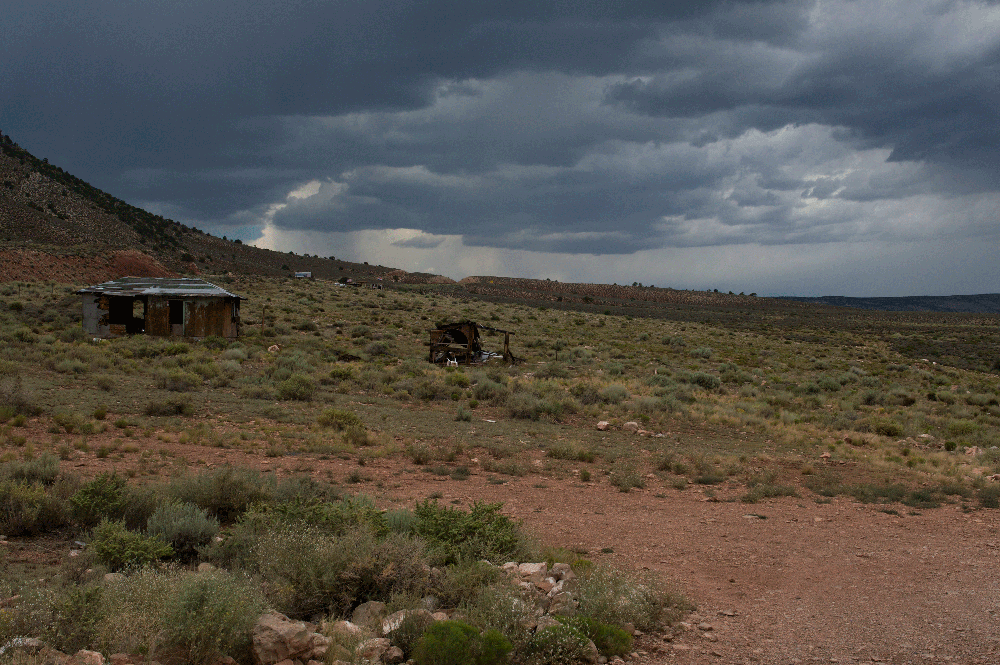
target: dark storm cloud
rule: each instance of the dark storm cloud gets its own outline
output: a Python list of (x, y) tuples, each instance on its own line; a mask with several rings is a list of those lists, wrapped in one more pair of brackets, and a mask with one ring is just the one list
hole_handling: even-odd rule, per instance
[[(369, 2), (314, 0), (268, 0), (202, 3), (185, 0), (145, 3), (104, 1), (34, 0), (7, 3), (0, 20), (4, 27), (4, 67), (0, 69), (3, 127), (25, 145), (75, 170), (93, 173), (103, 186), (129, 187), (116, 179), (119, 168), (170, 168), (183, 171), (203, 167), (236, 168), (269, 155), (259, 142), (271, 138), (244, 134), (235, 127), (240, 119), (267, 116), (333, 115), (350, 111), (416, 109), (429, 103), (436, 83), (444, 79), (484, 78), (515, 70), (551, 70), (595, 74), (628, 71), (643, 59), (641, 46), (674, 24), (709, 20), (717, 6), (765, 6), (760, 2), (586, 2), (564, 3), (513, 2), (401, 1)], [(288, 181), (276, 175), (272, 184), (283, 187)], [(774, 27), (761, 25), (762, 38)]]
[[(603, 254), (663, 247), (848, 241), (902, 233), (898, 228), (874, 229), (870, 216), (911, 196), (971, 197), (996, 191), (1000, 130), (996, 122), (1000, 83), (1000, 27), (989, 3), (916, 0), (910, 5), (879, 0), (744, 0), (521, 2), (267, 0), (204, 2), (173, 0), (155, 3), (18, 0), (0, 12), (4, 38), (0, 46), (0, 127), (33, 152), (130, 201), (218, 231), (268, 222), (279, 230), (312, 231), (411, 228), (425, 233), (397, 243), (400, 248), (436, 248), (447, 235), (463, 234), (466, 245)], [(307, 181), (321, 183), (315, 196), (288, 197)]]
[[(762, 109), (778, 123), (820, 123), (849, 129), (857, 146), (892, 148), (890, 161), (922, 161), (995, 171), (1000, 164), (1000, 128), (994, 120), (1000, 111), (1000, 50), (994, 30), (989, 47), (977, 49), (964, 29), (950, 34), (935, 34), (933, 9), (943, 13), (959, 4), (944, 2), (927, 10), (927, 23), (919, 26), (895, 25), (876, 14), (870, 17), (871, 24), (833, 41), (828, 35), (803, 33), (793, 50), (755, 48), (746, 44), (705, 40), (696, 44), (664, 42), (663, 50), (675, 56), (682, 52), (681, 67), (617, 84), (608, 89), (607, 100), (639, 113), (662, 117), (694, 117), (717, 113), (733, 114), (732, 132), (740, 132), (751, 127), (766, 129), (758, 114), (746, 110)], [(844, 10), (870, 11), (877, 3), (844, 3)]]

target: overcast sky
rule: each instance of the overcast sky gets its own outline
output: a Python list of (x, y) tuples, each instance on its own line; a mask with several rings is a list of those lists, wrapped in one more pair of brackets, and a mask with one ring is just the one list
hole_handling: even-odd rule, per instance
[(1000, 4), (995, 0), (621, 0), (617, 1), (273, 0), (90, 0), (8, 0), (0, 14), (0, 129), (31, 152), (130, 202), (214, 234), (280, 250), (339, 257), (451, 276), (490, 274), (784, 295), (908, 295), (1000, 292), (998, 207), (1000, 196)]

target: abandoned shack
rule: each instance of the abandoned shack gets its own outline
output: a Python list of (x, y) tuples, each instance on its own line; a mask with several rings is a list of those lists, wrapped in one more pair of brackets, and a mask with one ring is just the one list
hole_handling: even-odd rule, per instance
[[(430, 330), (430, 341), (429, 362), (439, 364), (462, 364), (466, 365), (481, 364), (495, 358), (500, 358), (512, 364), (519, 361), (510, 350), (510, 337), (514, 332), (479, 325), (471, 320), (443, 325), (436, 329)], [(482, 346), (480, 330), (504, 334), (503, 353), (485, 351)]]
[(213, 335), (226, 338), (239, 337), (241, 297), (203, 280), (191, 278), (148, 278), (127, 277), (80, 289), (76, 293), (82, 297), (83, 327), (88, 334), (105, 338), (144, 333), (150, 335), (201, 338)]

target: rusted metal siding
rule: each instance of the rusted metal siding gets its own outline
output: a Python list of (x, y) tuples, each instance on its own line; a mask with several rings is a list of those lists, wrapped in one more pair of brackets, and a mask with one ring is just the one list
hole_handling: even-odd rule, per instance
[(216, 335), (224, 337), (235, 336), (228, 334), (230, 328), (231, 308), (224, 300), (218, 299), (199, 298), (197, 299), (185, 299), (183, 312), (184, 320), (184, 335), (190, 337), (203, 337), (211, 335)]

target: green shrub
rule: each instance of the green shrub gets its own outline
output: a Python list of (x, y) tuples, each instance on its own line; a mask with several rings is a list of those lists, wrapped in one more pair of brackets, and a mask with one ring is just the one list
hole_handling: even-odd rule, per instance
[(372, 445), (376, 443), (367, 430), (363, 427), (350, 427), (345, 429), (342, 435), (342, 440), (346, 445), (354, 447), (364, 447)]
[(389, 348), (386, 343), (379, 341), (374, 341), (369, 343), (365, 346), (364, 351), (367, 355), (373, 357), (390, 355)]
[(533, 625), (536, 618), (534, 604), (525, 601), (516, 588), (509, 584), (500, 584), (483, 587), (460, 607), (470, 623), (482, 629), (497, 631), (506, 636), (518, 647), (523, 646), (532, 637), (528, 627)]
[(390, 530), (384, 513), (377, 509), (373, 501), (365, 495), (346, 496), (338, 501), (293, 501), (278, 505), (271, 506), (264, 512), (279, 517), (282, 522), (300, 522), (321, 528), (327, 534), (341, 536), (358, 527), (372, 530), (376, 535), (384, 535)]
[(127, 486), (123, 517), (128, 528), (135, 531), (144, 531), (151, 516), (163, 502), (172, 500), (164, 496), (165, 487), (161, 485), (147, 484)]
[(74, 520), (82, 526), (89, 528), (95, 526), (103, 520), (120, 520), (124, 515), (126, 504), (127, 483), (125, 478), (120, 477), (113, 473), (102, 473), (93, 480), (87, 483), (82, 487), (69, 499)]
[(342, 499), (342, 491), (335, 485), (317, 480), (307, 475), (297, 475), (280, 479), (277, 484), (274, 495), (274, 501), (279, 504), (293, 503), (308, 504), (316, 502), (336, 501)]
[(559, 618), (561, 622), (574, 628), (591, 640), (596, 646), (600, 654), (609, 658), (616, 656), (624, 656), (632, 652), (633, 636), (619, 627), (602, 623), (588, 616), (575, 616), (571, 617)]
[(259, 585), (248, 578), (219, 571), (206, 574), (187, 575), (182, 578), (173, 595), (166, 601), (163, 616), (166, 647), (182, 652), (186, 663), (201, 665), (217, 662), (222, 656), (230, 656), (241, 662), (250, 662), (251, 630), (259, 617), (267, 607)]
[(212, 471), (208, 471), (192, 476), (182, 476), (171, 481), (167, 491), (173, 497), (183, 502), (191, 503), (203, 509), (223, 523), (233, 522), (253, 504), (270, 500), (275, 494), (275, 483), (273, 478), (264, 478), (256, 470), (226, 466)]
[(706, 390), (716, 390), (721, 384), (721, 378), (715, 375), (703, 372), (686, 372), (681, 375), (681, 378), (684, 382), (700, 386)]
[(617, 384), (612, 384), (605, 387), (599, 391), (599, 401), (609, 404), (619, 404), (629, 397), (629, 393), (625, 387)]
[(354, 370), (350, 367), (335, 367), (329, 371), (329, 378), (336, 381), (344, 381), (353, 379), (355, 375)]
[(47, 452), (35, 458), (18, 462), (10, 462), (3, 467), (4, 475), (14, 480), (31, 484), (36, 483), (46, 485), (52, 485), (59, 476), (59, 459), (51, 453)]
[(35, 402), (33, 396), (23, 388), (21, 377), (16, 374), (5, 374), (0, 377), (0, 406), (13, 415), (21, 414), (31, 416), (41, 414), (41, 409)]
[(8, 536), (31, 536), (66, 525), (68, 511), (65, 503), (42, 485), (18, 480), (7, 479), (0, 482), (0, 532)]
[(941, 499), (941, 495), (938, 491), (930, 489), (916, 489), (909, 492), (900, 500), (903, 504), (913, 508), (927, 509), (940, 507), (942, 503)]
[(290, 400), (307, 401), (311, 400), (316, 390), (316, 386), (314, 382), (307, 377), (300, 374), (292, 374), (290, 377), (279, 383), (276, 389), (276, 396), (281, 400)]
[(440, 505), (435, 501), (428, 499), (417, 503), (414, 512), (417, 518), (415, 533), (427, 541), (429, 549), (439, 564), (453, 564), (463, 560), (485, 560), (495, 563), (518, 560), (526, 548), (519, 524), (499, 512), (502, 504), (476, 501), (468, 512)]
[(415, 530), (417, 519), (411, 510), (405, 509), (387, 510), (383, 515), (387, 527), (392, 533), (407, 534), (412, 534)]
[(993, 484), (987, 485), (979, 489), (977, 493), (977, 497), (982, 508), (1000, 508), (1000, 485)]
[(845, 488), (848, 493), (857, 500), (863, 503), (888, 503), (900, 501), (904, 498), (907, 493), (907, 488), (899, 484), (887, 484), (883, 485), (869, 484), (860, 484), (850, 486)]
[(350, 427), (363, 427), (363, 421), (353, 412), (341, 409), (331, 408), (326, 408), (317, 418), (317, 423), (324, 427), (329, 427), (338, 431), (346, 429)]
[(177, 369), (164, 372), (163, 371), (156, 373), (156, 384), (158, 388), (180, 392), (188, 391), (202, 383), (202, 378), (196, 374)]
[(82, 649), (91, 648), (97, 633), (97, 627), (102, 615), (102, 588), (97, 586), (70, 586), (60, 595), (55, 598), (51, 608), (51, 615), (43, 631), (44, 640), (52, 647), (67, 653), (74, 653)]
[(467, 387), (472, 383), (468, 376), (462, 370), (449, 372), (444, 382), (449, 385), (463, 388)]
[(435, 620), (423, 612), (411, 612), (406, 615), (395, 630), (391, 634), (391, 645), (397, 647), (403, 652), (404, 658), (410, 658), (417, 644), (426, 631), (434, 624)]
[(741, 502), (750, 504), (757, 503), (761, 500), (766, 498), (785, 497), (793, 497), (798, 496), (798, 492), (794, 487), (774, 484), (770, 483), (760, 483), (752, 486), (747, 493), (740, 497)]
[(581, 662), (589, 661), (588, 654), (591, 650), (590, 640), (582, 633), (572, 626), (561, 624), (536, 631), (523, 650), (521, 661), (527, 665), (576, 665)]
[(238, 556), (246, 570), (263, 578), (273, 607), (290, 616), (305, 619), (317, 613), (347, 614), (353, 607), (369, 600), (387, 601), (395, 596), (424, 594), (427, 588), (428, 575), (423, 568), (423, 548), (419, 541), (406, 536), (391, 534), (382, 538), (371, 528), (355, 527), (340, 536), (331, 535), (318, 527), (292, 522), (271, 522), (263, 529), (247, 523), (245, 532), (233, 534), (242, 543)]
[(231, 361), (242, 362), (248, 359), (248, 354), (245, 349), (238, 347), (232, 347), (225, 350), (219, 357), (223, 360), (227, 360)]
[(497, 631), (489, 631), (481, 636), (473, 626), (457, 620), (447, 620), (434, 623), (424, 634), (418, 642), (413, 652), (413, 658), (417, 665), (499, 665), (507, 662), (512, 646), (506, 638)]
[(97, 627), (97, 637), (90, 647), (106, 653), (144, 653), (150, 655), (163, 640), (163, 621), (164, 609), (168, 600), (173, 594), (179, 580), (179, 573), (167, 572), (152, 568), (146, 568), (103, 582), (103, 612)]
[(53, 365), (53, 369), (59, 373), (74, 374), (79, 374), (87, 372), (89, 369), (89, 365), (75, 358), (65, 358), (58, 361)]
[(620, 363), (610, 363), (605, 366), (606, 373), (610, 376), (620, 376), (624, 374), (624, 366)]
[(870, 430), (875, 433), (883, 436), (892, 437), (898, 437), (904, 435), (904, 429), (902, 425), (894, 420), (883, 418), (872, 418), (869, 424)]
[(112, 521), (104, 520), (93, 531), (90, 546), (98, 562), (113, 571), (142, 567), (173, 555), (173, 549), (161, 539), (144, 535), (140, 533), (128, 530), (123, 521)]
[(555, 442), (546, 449), (546, 455), (555, 459), (559, 459), (584, 462), (592, 462), (596, 459), (596, 455), (593, 451), (582, 448), (579, 444), (568, 442)]
[(574, 384), (570, 389), (570, 393), (580, 401), (583, 405), (590, 405), (599, 403), (603, 401), (600, 392), (596, 386), (590, 383), (584, 382), (580, 382)]
[(194, 412), (194, 407), (189, 398), (183, 397), (173, 397), (162, 400), (155, 400), (148, 403), (144, 409), (145, 415), (154, 417), (159, 416), (167, 417), (174, 416), (191, 416)]
[(841, 382), (833, 377), (825, 376), (818, 381), (819, 388), (828, 392), (834, 392), (839, 391), (842, 387)]
[(528, 393), (519, 392), (510, 396), (506, 402), (509, 415), (513, 418), (528, 420), (537, 420), (540, 412), (540, 403), (537, 397)]
[(507, 387), (489, 378), (481, 378), (473, 387), (473, 396), (480, 401), (487, 401), (494, 404), (502, 404), (508, 397), (510, 391)]
[(147, 535), (156, 537), (170, 544), (179, 558), (186, 561), (193, 559), (200, 548), (209, 544), (219, 531), (219, 524), (217, 519), (208, 516), (204, 510), (191, 503), (175, 502), (162, 503), (149, 518), (147, 526)]
[(434, 593), (443, 607), (458, 607), (473, 600), (483, 588), (492, 586), (504, 581), (504, 574), (498, 567), (479, 561), (464, 561), (457, 564), (445, 567), (443, 573), (435, 584)]
[(611, 484), (617, 488), (621, 493), (627, 493), (633, 488), (641, 488), (645, 486), (644, 480), (635, 463), (627, 462), (617, 462), (611, 473), (610, 480)]
[(657, 578), (651, 575), (644, 575), (599, 564), (584, 570), (571, 589), (579, 601), (578, 613), (601, 623), (620, 626), (630, 624), (643, 630), (652, 630), (679, 617), (680, 613), (693, 608), (680, 596), (668, 592)]

